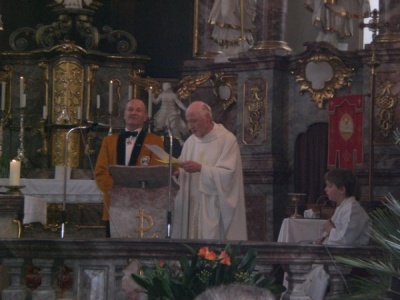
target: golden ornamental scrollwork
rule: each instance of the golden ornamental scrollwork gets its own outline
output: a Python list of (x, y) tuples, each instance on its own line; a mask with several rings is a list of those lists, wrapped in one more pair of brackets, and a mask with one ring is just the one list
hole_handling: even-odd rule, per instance
[(384, 80), (381, 85), (382, 91), (380, 95), (376, 98), (376, 104), (379, 109), (379, 116), (378, 125), (382, 133), (386, 138), (389, 134), (389, 133), (393, 128), (395, 124), (395, 110), (397, 103), (397, 96), (392, 93), (391, 90), (395, 83), (389, 80)]
[[(52, 152), (51, 154), (52, 158), (51, 160), (53, 166), (64, 165), (64, 160), (65, 154), (64, 156), (65, 146), (65, 137), (67, 133), (67, 129), (56, 129), (52, 131), (51, 142), (51, 148)], [(67, 150), (69, 154), (68, 155), (68, 160), (67, 165), (73, 168), (77, 168), (79, 165), (81, 156), (80, 149), (81, 149), (80, 136), (78, 132), (72, 132), (68, 140)]]
[(249, 123), (247, 127), (247, 130), (252, 138), (258, 137), (257, 136), (260, 131), (262, 127), (260, 122), (264, 106), (263, 100), (260, 96), (260, 87), (256, 85), (250, 88), (252, 96), (249, 100), (245, 100), (246, 102), (246, 106), (248, 113), (248, 121)]
[(74, 62), (62, 62), (54, 67), (53, 72), (53, 115), (52, 113), (53, 118), (52, 122), (56, 124), (67, 125), (75, 124), (79, 122), (83, 99), (84, 71), (83, 67)]
[(237, 83), (237, 77), (232, 75), (227, 75), (223, 73), (217, 73), (213, 76), (212, 80), (214, 87), (213, 91), (219, 102), (224, 110), (225, 110), (231, 105), (237, 101), (237, 92), (238, 88)]
[(355, 73), (353, 68), (347, 68), (346, 66), (340, 58), (332, 54), (326, 53), (317, 53), (308, 58), (299, 60), (296, 69), (293, 73), (296, 81), (300, 86), (300, 93), (302, 94), (306, 92), (310, 93), (312, 99), (319, 108), (323, 108), (326, 101), (334, 96), (335, 91), (347, 85), (351, 76)]
[(267, 81), (263, 78), (247, 78), (243, 84), (243, 114), (242, 135), (243, 143), (247, 145), (261, 145), (266, 142), (267, 128), (266, 116), (267, 96), (267, 92), (268, 88)]

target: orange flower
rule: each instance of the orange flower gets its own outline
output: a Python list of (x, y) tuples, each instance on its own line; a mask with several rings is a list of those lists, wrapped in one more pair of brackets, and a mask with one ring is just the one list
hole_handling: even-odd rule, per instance
[(199, 250), (198, 254), (200, 257), (204, 257), (207, 260), (213, 261), (216, 260), (217, 256), (215, 252), (213, 251), (209, 251), (209, 249), (208, 247), (204, 247)]
[(229, 265), (227, 266), (231, 265), (231, 262), (230, 257), (226, 251), (224, 249), (219, 256), (218, 259), (219, 261), (220, 259), (220, 263), (222, 264)]
[(159, 260), (158, 265), (159, 263), (159, 267), (163, 267), (165, 263), (165, 261), (163, 260)]

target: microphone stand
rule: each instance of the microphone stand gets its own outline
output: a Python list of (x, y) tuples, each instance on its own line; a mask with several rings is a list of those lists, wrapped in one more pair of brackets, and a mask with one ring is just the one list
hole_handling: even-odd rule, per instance
[(68, 144), (69, 134), (75, 130), (80, 129), (87, 129), (90, 127), (88, 126), (80, 126), (73, 128), (68, 131), (65, 137), (64, 159), (64, 167), (63, 196), (63, 202), (61, 214), (61, 238), (64, 238), (65, 231), (66, 215), (66, 200), (67, 184), (67, 180), (68, 150)]
[(170, 130), (168, 126), (167, 128), (167, 132), (169, 139), (170, 144), (169, 153), (169, 168), (168, 187), (168, 200), (167, 225), (167, 238), (171, 238), (171, 222), (172, 218), (171, 213), (171, 204), (172, 184), (172, 156), (173, 142), (173, 138)]

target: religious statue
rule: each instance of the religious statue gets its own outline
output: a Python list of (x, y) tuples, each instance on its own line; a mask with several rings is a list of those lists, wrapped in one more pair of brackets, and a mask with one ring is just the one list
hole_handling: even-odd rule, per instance
[(209, 16), (208, 23), (214, 26), (211, 39), (223, 48), (222, 52), (226, 55), (230, 56), (237, 55), (237, 53), (245, 51), (252, 47), (254, 43), (252, 32), (254, 29), (254, 20), (256, 13), (256, 8), (257, 0), (215, 0)]
[(160, 108), (154, 116), (154, 128), (155, 132), (163, 130), (166, 125), (171, 131), (172, 135), (179, 139), (181, 141), (183, 141), (183, 137), (187, 135), (188, 131), (187, 126), (185, 122), (181, 117), (181, 110), (185, 112), (186, 108), (173, 91), (170, 83), (165, 81), (162, 85), (162, 91), (157, 97), (152, 99), (153, 104), (161, 104)]
[(188, 99), (192, 92), (200, 85), (210, 79), (212, 73), (208, 72), (204, 74), (196, 76), (187, 76), (180, 81), (175, 91), (172, 88), (171, 83), (165, 82), (161, 85), (158, 81), (152, 78), (143, 78), (132, 75), (129, 75), (133, 83), (143, 87), (148, 91), (151, 98), (151, 102), (155, 104), (161, 104), (159, 109), (154, 116), (154, 132), (158, 132), (163, 130), (166, 125), (169, 129), (173, 137), (179, 140), (182, 146), (189, 133), (187, 126), (182, 116), (182, 111), (187, 110), (181, 100)]
[(319, 34), (316, 39), (316, 41), (323, 41), (328, 42), (337, 47), (340, 40), (353, 36), (353, 27), (354, 19), (360, 19), (368, 17), (370, 13), (370, 9), (369, 0), (306, 0), (305, 5), (312, 13), (312, 24), (319, 30)]

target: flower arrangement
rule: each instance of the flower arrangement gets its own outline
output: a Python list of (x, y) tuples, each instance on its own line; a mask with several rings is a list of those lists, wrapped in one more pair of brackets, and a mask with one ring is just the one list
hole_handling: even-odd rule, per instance
[(275, 278), (267, 278), (261, 273), (255, 271), (256, 261), (256, 253), (255, 249), (249, 249), (239, 262), (237, 255), (240, 245), (234, 246), (227, 244), (223, 251), (218, 252), (206, 246), (201, 248), (197, 252), (189, 246), (185, 245), (193, 255), (191, 261), (186, 257), (181, 257), (177, 263), (169, 264), (162, 261), (156, 262), (153, 267), (144, 265), (142, 268), (143, 277), (137, 274), (131, 274), (134, 281), (145, 289), (149, 300), (154, 299), (177, 299), (175, 300), (193, 299), (204, 291), (209, 287), (234, 283), (238, 283), (267, 288), (272, 292), (280, 293), (286, 289), (282, 286), (274, 284)]

